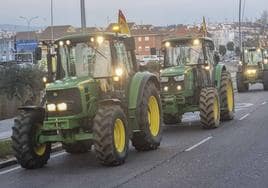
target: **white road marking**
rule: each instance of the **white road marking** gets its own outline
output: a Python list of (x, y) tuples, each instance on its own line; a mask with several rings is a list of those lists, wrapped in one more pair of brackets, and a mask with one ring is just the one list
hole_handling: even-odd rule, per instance
[(268, 103), (265, 101), (260, 105), (264, 105)]
[(214, 137), (210, 136), (206, 138), (194, 145), (186, 149), (185, 151), (188, 152), (194, 149), (204, 143), (213, 138)]
[[(16, 166), (16, 167), (6, 170), (0, 172), (0, 175), (3, 175), (16, 170), (21, 169), (21, 167), (20, 166)], [(58, 153), (54, 155), (51, 156), (51, 158), (55, 158), (63, 155), (67, 153), (65, 152), (61, 152), (59, 153)]]
[(249, 113), (245, 115), (238, 120), (242, 120), (249, 116), (250, 114)]

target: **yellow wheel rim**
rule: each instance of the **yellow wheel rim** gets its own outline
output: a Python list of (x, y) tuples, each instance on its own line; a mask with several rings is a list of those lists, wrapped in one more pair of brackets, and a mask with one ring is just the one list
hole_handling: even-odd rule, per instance
[(39, 145), (35, 147), (34, 148), (35, 153), (39, 156), (41, 156), (45, 154), (46, 148), (46, 144), (43, 144)]
[(232, 83), (230, 81), (227, 86), (227, 107), (229, 112), (232, 112), (234, 107), (233, 91)]
[(151, 96), (149, 99), (148, 104), (148, 119), (149, 127), (150, 131), (153, 136), (157, 136), (159, 132), (160, 128), (160, 112), (158, 102), (155, 96)]
[(219, 118), (219, 103), (218, 98), (215, 97), (214, 102), (213, 108), (214, 114), (214, 119), (216, 122)]
[(38, 142), (38, 136), (40, 132), (41, 126), (43, 125), (38, 124), (36, 129), (35, 132), (34, 148), (33, 148), (36, 155), (41, 156), (43, 156), (45, 154), (46, 148), (46, 144), (40, 144), (36, 143)]
[(125, 147), (125, 140), (126, 136), (124, 124), (122, 120), (120, 119), (116, 119), (114, 126), (114, 141), (115, 147), (117, 151), (117, 152), (122, 153), (120, 152), (124, 151)]

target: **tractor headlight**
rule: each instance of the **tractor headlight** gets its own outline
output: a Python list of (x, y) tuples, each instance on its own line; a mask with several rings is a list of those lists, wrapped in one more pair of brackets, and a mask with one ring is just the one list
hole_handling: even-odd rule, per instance
[(169, 90), (168, 86), (164, 86), (163, 90), (166, 92)]
[(246, 73), (249, 74), (256, 74), (257, 70), (253, 69), (249, 69), (249, 71), (248, 69)]
[(184, 79), (184, 75), (179, 75), (181, 76), (176, 76), (175, 75), (174, 80), (178, 82), (180, 81), (183, 81)]
[(177, 85), (177, 89), (178, 91), (182, 90), (182, 86), (181, 85)]
[(160, 81), (161, 83), (165, 83), (168, 82), (169, 78), (167, 77), (160, 77)]
[(264, 59), (264, 64), (268, 64), (268, 59)]
[(47, 110), (50, 112), (55, 112), (56, 110), (56, 105), (54, 104), (47, 104)]
[(242, 65), (242, 61), (239, 61), (239, 65)]
[(43, 83), (47, 83), (47, 77), (43, 77), (43, 79), (42, 77)]
[(115, 71), (116, 76), (121, 77), (123, 74), (123, 69), (121, 68), (116, 68)]
[(57, 104), (57, 110), (60, 111), (66, 111), (67, 109), (67, 104), (65, 103), (61, 103)]

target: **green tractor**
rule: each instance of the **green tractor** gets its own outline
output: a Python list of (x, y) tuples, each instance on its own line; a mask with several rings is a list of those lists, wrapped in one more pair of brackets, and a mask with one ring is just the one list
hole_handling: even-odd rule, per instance
[(239, 61), (238, 71), (236, 75), (237, 87), (238, 92), (245, 92), (249, 90), (249, 84), (262, 83), (264, 88), (264, 90), (268, 90), (268, 60), (267, 51), (261, 48), (244, 48), (241, 59), (240, 63)]
[(187, 37), (173, 38), (163, 41), (164, 60), (164, 65), (160, 75), (161, 89), (161, 96), (164, 120), (164, 124), (173, 124), (180, 123), (182, 119), (182, 115), (187, 112), (191, 112), (200, 111), (201, 124), (203, 128), (215, 128), (219, 126), (221, 120), (231, 120), (234, 116), (234, 95), (233, 86), (230, 74), (224, 65), (219, 64), (220, 59), (218, 54), (214, 50), (214, 43), (210, 38), (204, 37), (194, 37), (191, 36)]
[(44, 106), (25, 106), (20, 108), (21, 112), (16, 119), (13, 127), (12, 144), (18, 162), (23, 168), (30, 169), (41, 168), (46, 164), (50, 157), (51, 147), (52, 143), (61, 142), (65, 151), (72, 154), (90, 151), (93, 145), (96, 157), (101, 164), (111, 166), (123, 164), (127, 156), (130, 138), (136, 150), (141, 151), (152, 150), (157, 149), (160, 144), (162, 133), (161, 127), (162, 117), (161, 113), (160, 86), (159, 82), (156, 76), (148, 72), (138, 72), (135, 54), (135, 45), (134, 38), (122, 34), (114, 33), (97, 33), (95, 34), (79, 34), (67, 36), (57, 40), (54, 44), (55, 53), (51, 53), (56, 57), (56, 72), (50, 80), (56, 79), (46, 85), (46, 98)]

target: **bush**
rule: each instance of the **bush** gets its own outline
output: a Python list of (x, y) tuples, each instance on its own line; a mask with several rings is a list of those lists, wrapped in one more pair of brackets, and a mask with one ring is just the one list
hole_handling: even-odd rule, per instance
[(4, 95), (5, 96), (10, 100), (16, 98), (23, 103), (29, 101), (33, 101), (34, 103), (39, 96), (40, 94), (40, 91), (44, 89), (44, 85), (42, 83), (42, 79), (45, 74), (45, 73), (41, 68), (36, 65), (26, 64), (19, 65), (15, 64), (7, 64), (9, 65), (1, 66), (0, 69), (0, 95)]

